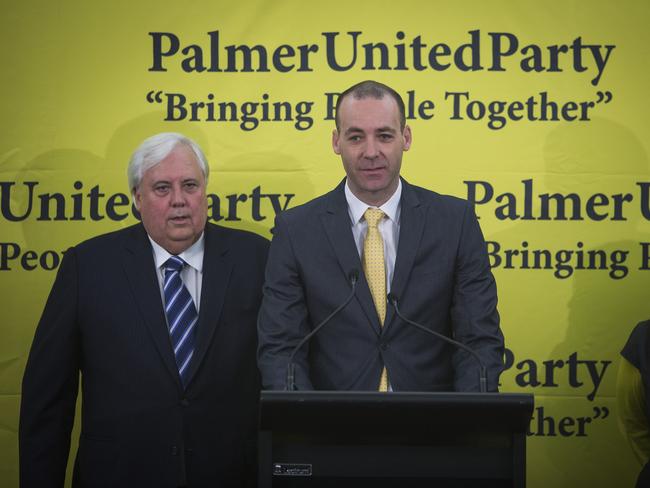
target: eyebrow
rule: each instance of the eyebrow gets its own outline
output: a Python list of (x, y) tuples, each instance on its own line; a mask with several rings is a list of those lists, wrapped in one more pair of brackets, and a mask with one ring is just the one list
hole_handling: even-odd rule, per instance
[[(164, 184), (170, 184), (173, 182), (172, 181), (168, 179), (163, 178), (158, 180), (154, 180), (151, 185)], [(195, 182), (200, 183), (200, 179), (199, 178), (189, 177), (191, 178), (187, 178), (180, 180), (181, 184), (189, 182)]]
[[(374, 133), (383, 133), (387, 132), (392, 133), (397, 133), (397, 131), (393, 128), (389, 126), (383, 126), (385, 127), (381, 127), (374, 130)], [(354, 133), (364, 133), (365, 131), (360, 128), (356, 127), (351, 127), (346, 130), (344, 134), (346, 135)]]

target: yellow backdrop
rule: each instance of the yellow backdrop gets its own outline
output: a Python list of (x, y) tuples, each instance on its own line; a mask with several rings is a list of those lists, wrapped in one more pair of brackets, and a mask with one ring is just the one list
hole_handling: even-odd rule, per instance
[(0, 136), (0, 294), (2, 302), (0, 353), (0, 478), (2, 486), (18, 486), (17, 429), (21, 379), (33, 333), (63, 250), (81, 240), (135, 222), (128, 202), (125, 169), (131, 152), (143, 138), (160, 131), (180, 131), (197, 140), (207, 152), (213, 174), (209, 184), (212, 219), (228, 226), (245, 228), (269, 237), (275, 213), (330, 190), (343, 176), (340, 162), (331, 151), (331, 105), (337, 92), (362, 79), (375, 79), (394, 86), (406, 97), (415, 143), (404, 159), (403, 176), (416, 185), (475, 200), (497, 280), (509, 368), (502, 377), (502, 391), (535, 393), (536, 408), (528, 440), (528, 486), (631, 486), (638, 468), (617, 427), (614, 391), (619, 351), (635, 323), (650, 316), (648, 295), (650, 274), (648, 114), (650, 4), (646, 1), (549, 1), (533, 5), (514, 1), (478, 2), (299, 2), (167, 2), (38, 1), (4, 6), (0, 22), (3, 121)]

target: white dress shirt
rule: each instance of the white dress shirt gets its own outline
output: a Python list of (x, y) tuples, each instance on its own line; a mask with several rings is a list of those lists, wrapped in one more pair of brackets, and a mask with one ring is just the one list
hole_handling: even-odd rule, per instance
[(383, 211), (386, 217), (381, 220), (378, 226), (378, 229), (382, 237), (384, 248), (384, 255), (386, 271), (386, 291), (390, 293), (390, 288), (393, 276), (399, 236), (401, 207), (401, 197), (402, 187), (401, 180), (399, 180), (397, 189), (387, 202), (379, 207), (371, 206), (363, 202), (354, 195), (350, 189), (346, 180), (345, 190), (345, 194), (348, 205), (348, 210), (351, 221), (352, 231), (359, 256), (362, 257), (364, 242), (367, 231), (367, 223), (363, 215), (368, 208), (378, 208)]
[[(202, 233), (199, 239), (190, 247), (177, 256), (183, 259), (187, 264), (181, 271), (181, 278), (185, 286), (188, 290), (194, 302), (197, 312), (199, 311), (202, 281), (202, 271), (204, 251), (204, 233)], [(149, 236), (153, 251), (158, 281), (163, 304), (165, 303), (163, 287), (164, 283), (164, 264), (172, 255), (158, 244)]]

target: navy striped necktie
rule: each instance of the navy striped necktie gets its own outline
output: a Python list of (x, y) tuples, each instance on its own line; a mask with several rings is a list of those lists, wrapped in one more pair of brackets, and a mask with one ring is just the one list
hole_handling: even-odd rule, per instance
[(194, 350), (194, 332), (198, 317), (197, 311), (192, 298), (181, 278), (180, 272), (186, 263), (177, 256), (171, 256), (164, 264), (165, 275), (163, 289), (164, 287), (165, 308), (171, 340), (180, 376), (184, 387), (187, 385), (189, 366)]

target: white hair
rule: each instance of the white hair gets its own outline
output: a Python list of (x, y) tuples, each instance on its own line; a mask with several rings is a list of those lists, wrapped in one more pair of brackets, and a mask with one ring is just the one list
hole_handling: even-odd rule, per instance
[(182, 144), (190, 148), (196, 157), (197, 163), (202, 171), (207, 183), (209, 172), (209, 167), (205, 156), (200, 147), (194, 141), (179, 133), (166, 132), (157, 134), (146, 139), (141, 144), (134, 152), (130, 160), (127, 173), (129, 188), (132, 193), (139, 187), (143, 174), (149, 169), (155, 166), (167, 157), (176, 146)]

